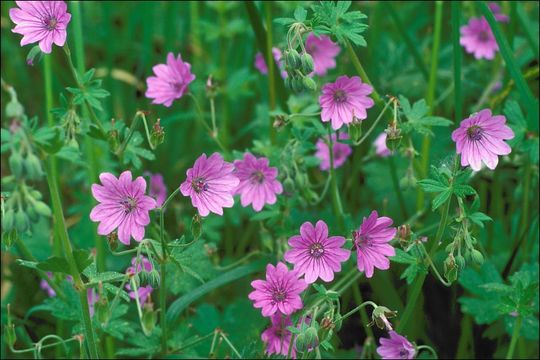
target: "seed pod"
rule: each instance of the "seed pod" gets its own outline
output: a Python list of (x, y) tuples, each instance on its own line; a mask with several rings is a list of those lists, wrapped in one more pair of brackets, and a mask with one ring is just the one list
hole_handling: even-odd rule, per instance
[(10, 157), (9, 160), (10, 169), (15, 177), (21, 177), (23, 173), (23, 161), (24, 161), (20, 153), (18, 152), (13, 152)]
[(303, 79), (303, 84), (306, 89), (313, 91), (317, 89), (317, 85), (313, 79), (307, 76), (306, 75)]
[(41, 201), (37, 201), (33, 203), (35, 210), (39, 215), (46, 217), (50, 217), (52, 214), (51, 210), (47, 204)]
[(143, 307), (143, 314), (141, 322), (142, 328), (145, 335), (148, 336), (151, 334), (157, 322), (157, 314), (153, 309), (153, 305), (146, 303)]
[(292, 83), (292, 90), (297, 93), (301, 92), (304, 89), (303, 80), (301, 77), (296, 76), (294, 77), (293, 77), (291, 81)]
[(30, 190), (29, 193), (32, 198), (36, 200), (41, 200), (42, 198), (42, 193), (37, 190)]
[(298, 52), (294, 49), (291, 49), (287, 52), (286, 53), (285, 58), (288, 65), (290, 67), (295, 70), (300, 69), (302, 65), (300, 56)]
[(484, 258), (481, 252), (475, 249), (474, 248), (471, 252), (471, 257), (473, 261), (475, 264), (480, 266), (481, 265), (484, 263)]
[(389, 150), (393, 153), (399, 146), (401, 142), (402, 136), (398, 135), (394, 135), (392, 136), (388, 135), (386, 139), (386, 145)]
[(20, 209), (16, 212), (15, 217), (15, 228), (16, 228), (18, 232), (23, 232), (27, 230), (29, 226), (29, 221), (28, 217), (25, 212)]
[(13, 210), (12, 209), (8, 209), (4, 214), (2, 218), (2, 229), (5, 233), (6, 232), (12, 229), (14, 224), (14, 220), (15, 214)]
[(458, 254), (455, 258), (455, 261), (457, 265), (460, 270), (464, 268), (466, 263), (465, 260), (465, 259), (462, 255)]
[(292, 80), (292, 75), (287, 69), (288, 76), (284, 79), (285, 87), (288, 89), (292, 90), (292, 83), (291, 78)]
[(24, 162), (25, 168), (27, 172), (29, 178), (34, 180), (38, 180), (41, 178), (42, 174), (42, 169), (40, 161), (34, 154), (30, 153), (29, 153), (26, 158)]
[(26, 211), (25, 211), (30, 221), (34, 223), (38, 221), (39, 219), (39, 215), (37, 211), (36, 210), (34, 205), (29, 203), (28, 205), (27, 203)]
[(294, 192), (295, 188), (294, 181), (289, 177), (288, 177), (284, 180), (283, 184), (285, 192), (290, 193)]
[(312, 56), (306, 52), (304, 52), (301, 56), (301, 62), (302, 72), (307, 75), (313, 72), (314, 70), (314, 64)]

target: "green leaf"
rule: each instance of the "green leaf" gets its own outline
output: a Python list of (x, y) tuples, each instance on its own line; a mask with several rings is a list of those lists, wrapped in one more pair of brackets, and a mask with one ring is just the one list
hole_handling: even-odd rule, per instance
[(297, 6), (294, 12), (294, 17), (297, 22), (304, 22), (306, 18), (307, 14), (307, 10), (300, 6)]
[(448, 190), (448, 186), (435, 180), (431, 179), (425, 179), (417, 182), (417, 183), (422, 189), (423, 190), (427, 192), (440, 192)]
[(413, 256), (398, 248), (395, 249), (396, 254), (395, 256), (390, 258), (391, 261), (404, 264), (415, 264), (418, 262), (416, 258), (416, 257)]
[(435, 197), (432, 202), (432, 210), (434, 211), (449, 200), (452, 194), (452, 189), (448, 189), (446, 190)]
[(68, 263), (65, 259), (65, 258), (53, 256), (44, 261), (37, 264), (37, 268), (44, 271), (57, 272), (59, 272), (67, 274), (71, 274)]
[(477, 194), (475, 189), (468, 185), (456, 184), (453, 187), (453, 193), (457, 196), (461, 198), (462, 198), (469, 195), (475, 195)]
[(173, 323), (177, 320), (179, 315), (192, 303), (211, 291), (253, 273), (262, 270), (267, 263), (267, 259), (262, 259), (247, 265), (241, 266), (218, 276), (210, 281), (181, 297), (173, 302), (167, 311), (167, 320), (169, 323)]
[(83, 272), (93, 261), (93, 258), (88, 250), (82, 249), (78, 249), (73, 252), (73, 255), (78, 268), (79, 272)]

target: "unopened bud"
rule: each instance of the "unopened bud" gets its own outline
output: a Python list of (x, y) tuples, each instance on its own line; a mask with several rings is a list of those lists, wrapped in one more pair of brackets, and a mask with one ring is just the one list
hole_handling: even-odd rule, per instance
[(44, 55), (39, 46), (40, 45), (35, 45), (29, 52), (26, 58), (26, 62), (28, 66), (33, 66), (39, 63), (43, 57)]
[(303, 82), (303, 78), (301, 77), (296, 76), (291, 79), (292, 86), (292, 90), (297, 93), (301, 92), (304, 88)]
[(18, 232), (23, 232), (27, 230), (29, 226), (29, 219), (25, 212), (20, 209), (16, 212), (15, 217), (15, 228), (16, 228)]
[(50, 217), (52, 214), (51, 210), (47, 204), (41, 201), (35, 201), (33, 204), (36, 211), (39, 215), (46, 217)]
[(295, 188), (294, 181), (289, 177), (287, 177), (284, 181), (283, 183), (284, 189), (286, 193), (290, 193), (294, 192)]
[(314, 348), (318, 345), (319, 341), (317, 329), (315, 327), (311, 326), (306, 330), (305, 335), (305, 341), (307, 348), (308, 352)]
[(147, 336), (149, 336), (153, 331), (157, 322), (157, 314), (153, 309), (153, 304), (148, 302), (143, 305), (143, 309), (142, 311), (143, 313), (141, 323), (143, 331), (143, 333)]
[(35, 180), (39, 180), (41, 177), (43, 173), (40, 160), (33, 153), (29, 153), (24, 161), (24, 165), (29, 178)]
[(287, 51), (285, 51), (285, 58), (287, 65), (293, 69), (293, 70), (300, 69), (302, 65), (300, 56), (298, 52), (294, 49), (290, 49)]
[(362, 135), (362, 121), (353, 121), (350, 125), (348, 129), (349, 136), (351, 140), (355, 143), (359, 141)]
[(471, 252), (471, 258), (475, 264), (480, 266), (481, 265), (484, 263), (484, 258), (481, 252), (475, 249), (474, 248)]
[(317, 85), (313, 79), (310, 77), (306, 76), (302, 79), (304, 88), (309, 90), (313, 91), (317, 89)]
[(9, 231), (13, 228), (15, 215), (13, 209), (8, 209), (4, 214), (2, 217), (2, 230), (5, 232)]
[(195, 238), (193, 239), (197, 239), (201, 236), (202, 232), (202, 219), (200, 215), (199, 214), (195, 214), (192, 219), (191, 228), (192, 236)]
[(22, 176), (23, 172), (23, 159), (20, 153), (15, 151), (11, 155), (9, 159), (9, 162), (10, 168), (14, 176), (18, 178)]
[(372, 317), (372, 321), (370, 325), (376, 324), (379, 329), (385, 329), (389, 331), (393, 330), (392, 326), (388, 319), (397, 316), (397, 312), (391, 310), (386, 307), (382, 306), (378, 306), (373, 310)]
[(314, 70), (314, 62), (312, 57), (309, 53), (305, 52), (301, 55), (301, 64), (302, 72), (307, 75), (313, 72)]

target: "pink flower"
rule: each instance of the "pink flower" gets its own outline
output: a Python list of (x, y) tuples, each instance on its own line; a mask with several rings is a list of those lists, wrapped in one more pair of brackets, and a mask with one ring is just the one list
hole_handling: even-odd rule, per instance
[(294, 269), (300, 275), (305, 275), (305, 281), (309, 284), (315, 282), (319, 277), (326, 282), (331, 282), (334, 278), (334, 272), (341, 272), (341, 262), (347, 261), (350, 256), (350, 251), (340, 248), (345, 244), (346, 238), (339, 236), (328, 236), (328, 227), (324, 221), (318, 220), (315, 227), (309, 222), (305, 222), (300, 228), (300, 235), (296, 235), (290, 238), (288, 242), (292, 249), (285, 252), (284, 259), (288, 262), (294, 265)]
[(151, 295), (153, 291), (153, 289), (151, 285), (141, 286), (137, 288), (137, 294), (132, 289), (130, 285), (131, 284), (126, 284), (126, 289), (129, 291), (128, 294), (130, 298), (135, 300), (138, 295), (140, 305), (144, 304)]
[(144, 271), (148, 273), (152, 271), (153, 270), (153, 266), (150, 260), (146, 257), (142, 255), (139, 258), (136, 256), (132, 258), (131, 262), (131, 266), (126, 269), (126, 273), (135, 274), (137, 274), (144, 270)]
[(158, 173), (154, 174), (148, 172), (144, 174), (150, 176), (150, 182), (149, 195), (156, 200), (156, 207), (161, 207), (166, 199), (167, 195), (167, 188), (162, 175)]
[(168, 53), (167, 58), (167, 64), (158, 64), (153, 67), (153, 71), (156, 76), (152, 76), (146, 79), (148, 89), (145, 94), (146, 97), (153, 99), (152, 104), (162, 104), (167, 107), (171, 106), (173, 101), (180, 98), (186, 93), (188, 85), (196, 78), (191, 72), (191, 65), (183, 61), (179, 53), (176, 60), (173, 53)]
[[(334, 168), (338, 168), (344, 164), (348, 157), (352, 152), (352, 148), (347, 144), (341, 143), (336, 140), (336, 135), (332, 133), (332, 138), (334, 157)], [(330, 157), (328, 140), (328, 136), (326, 136), (325, 139), (320, 138), (316, 144), (317, 152), (316, 150), (315, 156), (321, 160), (320, 167), (321, 170), (330, 170)], [(349, 139), (348, 134), (342, 133), (338, 135), (340, 140), (344, 140)]]
[(282, 185), (276, 178), (278, 174), (277, 168), (273, 167), (269, 167), (269, 163), (268, 159), (264, 157), (258, 159), (250, 153), (246, 153), (243, 160), (235, 160), (234, 165), (236, 170), (236, 174), (240, 181), (235, 193), (241, 195), (241, 203), (244, 208), (250, 204), (252, 204), (254, 210), (258, 212), (262, 209), (265, 204), (274, 204), (276, 201), (276, 194), (281, 194), (283, 190)]
[[(40, 282), (40, 288), (46, 292), (49, 297), (54, 297), (56, 296), (56, 292), (55, 291), (49, 284), (46, 280), (42, 279)], [(52, 272), (46, 272), (47, 277), (52, 280), (53, 278)]]
[(480, 18), (476, 18), (472, 17), (468, 24), (461, 27), (460, 32), (461, 32), (460, 43), (465, 48), (466, 52), (473, 54), (476, 59), (484, 58), (488, 60), (492, 60), (499, 48), (491, 29), (487, 21), (484, 17)]
[(491, 2), (493, 3), (489, 3), (488, 6), (491, 11), (494, 15), (497, 21), (502, 22), (509, 22), (509, 17), (506, 15), (501, 13), (501, 7), (497, 3)]
[(43, 53), (51, 53), (53, 43), (59, 46), (64, 46), (67, 34), (66, 30), (71, 18), (71, 14), (67, 12), (67, 4), (63, 1), (16, 1), (18, 8), (10, 8), (9, 15), (11, 19), (16, 25), (12, 32), (24, 35), (20, 43), (21, 46), (33, 43), (38, 42), (40, 48)]
[[(261, 74), (267, 74), (268, 72), (268, 67), (265, 60), (264, 55), (260, 52), (258, 52), (255, 57), (255, 60), (254, 65), (256, 69), (258, 69)], [(272, 53), (278, 69), (282, 69), (281, 62), (282, 54), (279, 48), (273, 47), (272, 49)], [(282, 79), (283, 78), (287, 77), (287, 72), (283, 70), (281, 72)]]
[[(272, 325), (261, 334), (261, 339), (266, 345), (266, 354), (270, 355), (273, 354), (288, 356), (291, 342), (292, 334), (286, 327), (293, 325), (289, 316), (285, 317), (279, 313), (277, 311), (271, 318)], [(294, 346), (291, 350), (291, 357), (295, 359), (296, 353)]]
[(479, 112), (462, 121), (459, 128), (453, 131), (452, 135), (452, 139), (456, 144), (456, 152), (461, 155), (461, 165), (464, 166), (470, 165), (473, 170), (478, 171), (481, 169), (481, 162), (484, 162), (491, 170), (495, 169), (498, 163), (498, 155), (508, 155), (511, 151), (510, 146), (503, 141), (514, 138), (514, 132), (506, 125), (506, 118), (502, 115), (492, 116), (490, 109), (484, 109)]
[(381, 157), (386, 157), (391, 155), (391, 151), (387, 148), (386, 143), (387, 134), (383, 131), (376, 139), (374, 142), (376, 154)]
[(377, 349), (377, 353), (384, 359), (414, 359), (416, 352), (414, 345), (409, 342), (406, 338), (398, 334), (394, 331), (389, 331), (390, 338), (379, 338), (380, 345)]
[(322, 76), (326, 75), (327, 71), (336, 67), (335, 57), (340, 53), (340, 47), (327, 36), (322, 34), (318, 37), (312, 33), (310, 33), (307, 38), (305, 43), (306, 51), (313, 57), (314, 65), (314, 71), (317, 75)]
[(90, 219), (95, 222), (100, 222), (98, 229), (98, 234), (106, 236), (118, 228), (118, 239), (126, 245), (130, 245), (130, 238), (132, 237), (137, 241), (141, 241), (145, 233), (145, 226), (150, 223), (149, 211), (156, 207), (156, 203), (154, 199), (145, 195), (146, 187), (146, 181), (140, 176), (133, 181), (131, 171), (124, 171), (118, 179), (113, 175), (109, 173), (101, 173), (100, 178), (102, 185), (92, 184), (92, 191), (93, 195), (100, 203), (93, 208), (90, 214)]
[(219, 215), (223, 215), (223, 208), (228, 208), (232, 207), (234, 203), (233, 194), (239, 183), (239, 179), (234, 174), (234, 165), (224, 161), (222, 156), (218, 153), (214, 153), (208, 159), (206, 154), (202, 154), (195, 162), (192, 168), (187, 170), (187, 178), (180, 186), (180, 190), (183, 195), (191, 197), (192, 205), (197, 208), (200, 215), (204, 217), (211, 212)]
[(361, 79), (356, 76), (350, 78), (346, 76), (340, 76), (335, 83), (327, 83), (322, 88), (322, 94), (319, 98), (319, 102), (322, 110), (321, 114), (321, 118), (323, 122), (331, 121), (333, 130), (339, 130), (344, 124), (348, 124), (356, 120), (362, 120), (367, 118), (367, 109), (374, 106), (374, 101), (368, 95), (372, 93), (373, 89), (370, 85), (362, 83)]
[(94, 317), (93, 316), (95, 312), (95, 303), (99, 300), (99, 296), (95, 289), (93, 288), (88, 288), (87, 291), (87, 299), (89, 307), (89, 311), (90, 317)]
[(307, 287), (307, 283), (303, 279), (299, 279), (296, 271), (289, 271), (285, 263), (279, 262), (276, 267), (270, 264), (267, 265), (266, 272), (266, 280), (254, 280), (251, 284), (254, 289), (248, 296), (254, 303), (254, 308), (262, 308), (262, 315), (266, 317), (274, 315), (278, 311), (285, 315), (290, 315), (295, 311), (301, 309), (303, 305), (300, 295)]
[(382, 270), (389, 269), (390, 263), (387, 257), (391, 257), (395, 255), (395, 250), (389, 243), (395, 236), (397, 231), (395, 227), (390, 227), (394, 221), (387, 217), (378, 217), (377, 211), (372, 211), (368, 219), (364, 218), (359, 230), (353, 232), (354, 245), (357, 250), (357, 265), (359, 270), (365, 272), (366, 278), (372, 278), (375, 267)]

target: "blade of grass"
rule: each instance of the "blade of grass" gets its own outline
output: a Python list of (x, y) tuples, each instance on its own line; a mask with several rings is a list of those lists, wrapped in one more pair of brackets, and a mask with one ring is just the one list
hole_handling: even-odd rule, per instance
[(538, 38), (534, 32), (534, 25), (530, 21), (522, 6), (519, 2), (515, 4), (517, 5), (516, 12), (516, 17), (520, 25), (521, 29), (523, 29), (526, 39), (534, 54), (537, 60), (539, 57), (539, 49)]
[(534, 96), (526, 82), (514, 57), (510, 46), (493, 14), (490, 10), (486, 2), (484, 1), (478, 3), (479, 8), (489, 24), (495, 37), (501, 53), (509, 72), (517, 87), (521, 98), (527, 110), (529, 126), (530, 130), (537, 131), (539, 126), (538, 121), (539, 112), (538, 107), (538, 101)]

